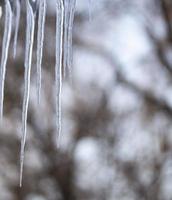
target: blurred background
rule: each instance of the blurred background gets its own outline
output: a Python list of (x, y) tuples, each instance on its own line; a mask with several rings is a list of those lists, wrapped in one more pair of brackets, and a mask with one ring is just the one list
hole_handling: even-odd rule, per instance
[[(31, 90), (28, 117), (28, 130), (24, 171), (23, 186), (19, 189), (19, 160), (21, 129), (21, 116), (23, 93), (25, 37), (25, 18), (24, 9), (21, 17), (16, 60), (10, 50), (7, 68), (7, 73), (5, 85), (4, 119), (0, 129), (0, 200), (7, 200), (172, 200), (172, 194), (172, 0), (92, 0), (88, 1), (82, 0), (77, 1), (73, 33), (73, 59), (72, 82), (64, 79), (62, 101), (63, 106), (62, 135), (59, 149), (56, 148), (55, 108), (54, 87), (55, 43), (55, 17), (54, 0), (50, 0), (48, 4), (48, 9), (46, 21), (42, 79), (42, 95), (40, 107), (37, 103), (36, 84), (36, 44), (34, 48), (32, 70)], [(2, 47), (2, 39), (4, 27), (4, 1), (0, 0), (0, 54)]]

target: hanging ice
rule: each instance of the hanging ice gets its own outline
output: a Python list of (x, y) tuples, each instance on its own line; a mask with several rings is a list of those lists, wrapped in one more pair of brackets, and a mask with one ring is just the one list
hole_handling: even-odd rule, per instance
[(57, 143), (58, 148), (60, 143), (61, 129), (61, 99), (62, 81), (62, 64), (63, 46), (63, 34), (64, 16), (64, 7), (63, 0), (55, 0), (57, 1), (56, 18), (56, 52), (55, 75), (55, 83), (56, 107), (56, 117), (57, 123), (56, 123), (58, 135), (57, 142)]
[(5, 16), (4, 27), (5, 25), (3, 38), (2, 51), (1, 61), (0, 72), (0, 119), (2, 120), (3, 113), (3, 109), (4, 93), (4, 86), (6, 70), (6, 66), (8, 57), (8, 54), (10, 42), (11, 37), (12, 23), (12, 12), (11, 5), (9, 0), (6, 0), (5, 3)]
[(68, 55), (67, 63), (69, 75), (70, 79), (71, 77), (72, 62), (73, 60), (72, 45), (73, 27), (74, 20), (75, 8), (76, 4), (76, 0), (70, 0), (69, 9), (69, 18), (68, 33), (68, 45), (67, 49), (68, 51), (67, 55)]
[(41, 71), (42, 59), (43, 49), (44, 33), (45, 21), (46, 13), (46, 9), (47, 5), (46, 4), (46, 0), (39, 0), (39, 8), (38, 13), (39, 11), (38, 21), (38, 25), (37, 42), (37, 89), (38, 99), (38, 103), (40, 103), (41, 89)]
[[(44, 34), (46, 11), (47, 4), (46, 0), (26, 0), (22, 2), (24, 2), (26, 6), (26, 41), (24, 67), (25, 67), (24, 78), (24, 92), (22, 114), (22, 136), (21, 141), (20, 164), (20, 186), (22, 185), (22, 181), (24, 160), (24, 153), (26, 141), (27, 129), (27, 119), (30, 89), (31, 69), (34, 38), (35, 24), (35, 14), (38, 4), (38, 9), (39, 13), (38, 18), (37, 46), (37, 82), (38, 102), (40, 102), (41, 90), (41, 70), (43, 51)], [(71, 74), (72, 58), (72, 33), (74, 16), (76, 0), (53, 0), (56, 1), (56, 42), (55, 65), (55, 86), (56, 108), (56, 123), (58, 135), (57, 140), (57, 145), (59, 146), (61, 134), (61, 103), (62, 81), (62, 64), (64, 68), (64, 74), (68, 73)], [(8, 56), (9, 47), (11, 38), (12, 24), (13, 15), (12, 10), (12, 4), (14, 7), (14, 20), (15, 28), (14, 33), (13, 50), (13, 54), (15, 58), (18, 38), (18, 36), (21, 11), (21, 0), (5, 0), (5, 13), (4, 32), (2, 46), (2, 52), (0, 70), (0, 119), (2, 119), (3, 111), (4, 89), (4, 84), (6, 71), (6, 67)], [(62, 63), (63, 59), (64, 63)]]
[(89, 20), (93, 19), (92, 18), (92, 7), (93, 1), (92, 0), (88, 0), (88, 6), (89, 16)]
[(15, 29), (14, 36), (13, 51), (13, 56), (15, 59), (16, 53), (17, 44), (18, 36), (19, 26), (20, 20), (21, 6), (20, 0), (16, 0), (14, 1), (15, 3)]
[(35, 20), (34, 11), (31, 4), (29, 0), (26, 0), (26, 14), (27, 19), (26, 38), (26, 45), (25, 60), (25, 64), (24, 91), (23, 105), (22, 116), (22, 134), (21, 145), (20, 164), (20, 187), (22, 184), (23, 167), (24, 161), (24, 152), (26, 140), (27, 126), (27, 118), (28, 108), (30, 89), (30, 78), (32, 59), (32, 54), (33, 48), (34, 36)]
[(64, 76), (65, 77), (66, 77), (67, 71), (67, 67), (68, 53), (68, 49), (67, 51), (68, 45), (68, 34), (69, 18), (69, 1), (71, 0), (64, 0), (64, 53), (63, 58), (64, 56), (63, 60)]
[(72, 58), (72, 35), (73, 23), (75, 10), (76, 0), (65, 0), (65, 18), (64, 35), (64, 76), (65, 74), (65, 77), (68, 72), (70, 77), (71, 76), (71, 72)]

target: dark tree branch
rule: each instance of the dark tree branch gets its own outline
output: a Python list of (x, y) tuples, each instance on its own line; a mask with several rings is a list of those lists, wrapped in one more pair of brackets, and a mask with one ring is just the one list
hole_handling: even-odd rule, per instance
[(172, 6), (171, 1), (167, 0), (160, 0), (160, 5), (162, 9), (163, 19), (164, 17), (164, 22), (166, 23), (167, 33), (167, 37), (171, 44), (172, 42), (172, 16), (171, 14), (172, 10)]

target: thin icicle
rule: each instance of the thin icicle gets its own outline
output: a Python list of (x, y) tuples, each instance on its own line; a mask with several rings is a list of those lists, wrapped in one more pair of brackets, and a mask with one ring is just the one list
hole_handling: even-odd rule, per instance
[(26, 0), (26, 9), (27, 19), (26, 38), (26, 44), (25, 63), (25, 68), (24, 87), (24, 96), (23, 101), (22, 120), (22, 134), (21, 145), (20, 164), (20, 188), (22, 185), (23, 168), (24, 160), (24, 152), (26, 140), (27, 128), (27, 118), (28, 108), (30, 89), (30, 76), (31, 70), (32, 56), (34, 37), (35, 19), (34, 12), (29, 0)]
[(76, 0), (66, 0), (64, 1), (65, 3), (64, 8), (65, 10), (65, 14), (64, 19), (65, 17), (64, 34), (64, 60), (63, 58), (64, 65), (63, 63), (64, 69), (64, 75), (66, 78), (67, 74), (68, 74), (71, 79), (71, 74), (72, 56), (72, 35), (73, 24), (75, 9), (76, 4)]
[(76, 4), (76, 0), (70, 0), (69, 9), (69, 19), (68, 34), (68, 48), (67, 46), (68, 51), (67, 55), (68, 55), (67, 63), (69, 76), (71, 80), (72, 66), (73, 59), (72, 44), (73, 28), (74, 19), (75, 9)]
[(55, 85), (56, 103), (56, 107), (57, 131), (58, 133), (57, 144), (58, 148), (60, 144), (61, 132), (61, 99), (62, 81), (62, 64), (63, 46), (63, 34), (64, 16), (64, 7), (63, 0), (57, 0), (56, 19), (56, 55), (55, 74)]
[(88, 0), (88, 4), (89, 18), (90, 22), (92, 19), (92, 10), (93, 0)]
[(64, 24), (64, 53), (63, 58), (64, 56), (63, 61), (64, 77), (68, 76), (67, 75), (67, 69), (68, 69), (67, 65), (68, 61), (67, 62), (68, 58), (68, 34), (69, 20), (70, 16), (69, 5), (69, 1), (71, 0), (64, 0), (64, 21), (65, 19)]
[(5, 25), (3, 38), (2, 51), (1, 63), (0, 70), (0, 119), (2, 120), (3, 113), (3, 109), (4, 93), (4, 86), (6, 70), (6, 66), (8, 57), (8, 54), (10, 42), (11, 37), (12, 23), (12, 11), (11, 7), (10, 2), (11, 1), (7, 0), (5, 2), (5, 18), (4, 27)]
[(14, 59), (16, 55), (17, 44), (18, 36), (19, 26), (20, 20), (21, 6), (20, 0), (15, 0), (15, 29), (14, 36), (13, 51), (13, 55)]
[(37, 42), (37, 89), (38, 99), (38, 103), (40, 103), (41, 91), (41, 72), (42, 58), (43, 50), (44, 34), (45, 21), (46, 13), (46, 6), (47, 8), (46, 0), (39, 0), (39, 8), (38, 25)]

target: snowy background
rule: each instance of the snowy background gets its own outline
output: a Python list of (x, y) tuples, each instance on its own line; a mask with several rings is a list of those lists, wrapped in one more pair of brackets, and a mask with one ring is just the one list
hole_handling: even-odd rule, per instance
[[(48, 4), (48, 13), (46, 21), (45, 40), (43, 63), (42, 97), (40, 107), (37, 103), (36, 88), (36, 50), (33, 54), (31, 90), (28, 117), (28, 131), (24, 172), (23, 187), (19, 189), (19, 160), (21, 129), (21, 116), (23, 92), (25, 20), (23, 12), (21, 20), (19, 35), (19, 42), (17, 50), (17, 57), (14, 61), (11, 50), (8, 60), (5, 90), (4, 119), (0, 129), (0, 199), (5, 200), (172, 200), (172, 194), (172, 52), (172, 3), (167, 0), (87, 0), (78, 0), (77, 2), (73, 32), (73, 58), (72, 81), (64, 80), (62, 100), (63, 119), (62, 124), (62, 136), (59, 150), (56, 149), (55, 139), (56, 135), (55, 122), (54, 74), (55, 52), (55, 18), (54, 1), (50, 0)], [(0, 1), (0, 48), (2, 43), (4, 15), (3, 1)]]

